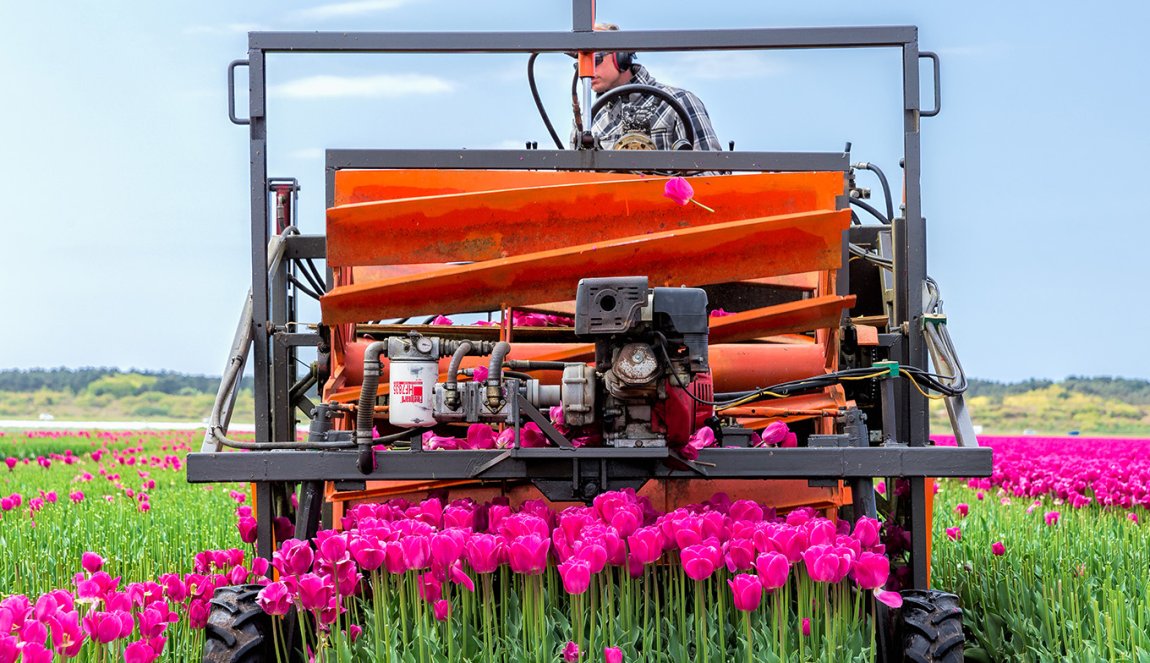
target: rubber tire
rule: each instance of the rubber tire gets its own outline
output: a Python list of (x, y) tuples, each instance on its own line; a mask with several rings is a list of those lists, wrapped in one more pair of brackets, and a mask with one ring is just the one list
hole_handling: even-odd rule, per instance
[(207, 663), (265, 663), (275, 660), (271, 645), (271, 617), (260, 608), (256, 601), (261, 585), (252, 585), (227, 586), (217, 589), (210, 602), (211, 608), (206, 627), (206, 637), (202, 662)]
[(964, 659), (964, 648), (963, 613), (956, 595), (935, 590), (906, 590), (902, 592), (904, 602), (900, 612), (901, 639), (903, 646), (903, 661), (917, 663), (962, 663)]

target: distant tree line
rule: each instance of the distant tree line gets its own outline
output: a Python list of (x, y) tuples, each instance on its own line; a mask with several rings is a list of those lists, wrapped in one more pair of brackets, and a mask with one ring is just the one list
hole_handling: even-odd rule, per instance
[[(124, 395), (124, 391), (134, 392), (149, 391), (170, 394), (207, 393), (214, 395), (219, 386), (220, 377), (184, 374), (171, 371), (122, 370), (103, 367), (85, 367), (76, 369), (63, 368), (18, 370), (14, 369), (0, 371), (0, 391), (17, 392), (33, 392), (45, 390), (77, 394), (87, 391), (102, 391), (117, 392), (113, 395)], [(251, 388), (251, 377), (244, 379), (243, 387)], [(124, 389), (106, 389), (113, 385), (123, 385)]]
[(1016, 395), (1049, 388), (1056, 385), (1071, 393), (1080, 393), (1136, 405), (1150, 405), (1150, 381), (1146, 380), (1112, 377), (1097, 377), (1071, 376), (1064, 380), (1058, 381), (1032, 379), (1011, 383), (1006, 383), (975, 379), (969, 380), (968, 396), (986, 396), (996, 400), (1008, 395)]

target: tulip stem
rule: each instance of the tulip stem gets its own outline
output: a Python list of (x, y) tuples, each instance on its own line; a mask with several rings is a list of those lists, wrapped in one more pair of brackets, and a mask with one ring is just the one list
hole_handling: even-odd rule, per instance
[(712, 213), (716, 212), (715, 210), (703, 204), (693, 198), (689, 201)]
[(750, 611), (744, 611), (743, 615), (745, 639), (745, 650), (747, 663), (753, 663), (752, 648), (752, 640), (750, 624)]

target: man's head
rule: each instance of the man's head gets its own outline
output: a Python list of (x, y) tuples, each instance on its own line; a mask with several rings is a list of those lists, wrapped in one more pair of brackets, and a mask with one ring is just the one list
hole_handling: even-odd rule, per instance
[[(592, 90), (597, 94), (601, 94), (617, 87), (630, 83), (632, 79), (631, 67), (633, 63), (634, 53), (605, 52), (595, 54), (595, 69), (592, 84)], [(608, 23), (597, 23), (593, 29), (597, 31), (615, 31), (619, 29), (617, 25)]]

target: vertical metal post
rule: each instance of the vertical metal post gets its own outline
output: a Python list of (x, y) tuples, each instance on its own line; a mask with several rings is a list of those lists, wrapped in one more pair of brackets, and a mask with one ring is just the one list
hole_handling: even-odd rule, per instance
[(928, 589), (928, 581), (930, 558), (927, 544), (928, 536), (928, 530), (927, 505), (925, 491), (925, 479), (921, 477), (909, 477), (910, 493), (910, 518), (912, 547), (911, 552), (912, 579), (914, 588), (921, 589)]
[(265, 99), (266, 78), (264, 53), (258, 49), (249, 49), (250, 184), (251, 234), (254, 389), (256, 440), (270, 440), (269, 338), (268, 334), (269, 306), (266, 248), (269, 240), (268, 225), (266, 106)]
[[(903, 46), (904, 90), (904, 126), (905, 226), (903, 236), (904, 282), (898, 287), (903, 306), (899, 319), (907, 325), (906, 332), (908, 343), (905, 354), (908, 363), (921, 368), (927, 368), (927, 349), (922, 329), (923, 303), (923, 287), (927, 273), (926, 229), (921, 208), (921, 161), (919, 87), (919, 52), (917, 39)], [(916, 391), (908, 389), (907, 408), (908, 420), (907, 440), (911, 446), (925, 446), (929, 433), (927, 399)]]
[(274, 535), (273, 520), (275, 516), (272, 484), (268, 482), (260, 482), (256, 484), (254, 511), (257, 518), (257, 531), (256, 554), (270, 561), (274, 550)]
[(573, 31), (578, 32), (588, 32), (593, 31), (595, 20), (595, 0), (572, 0)]

